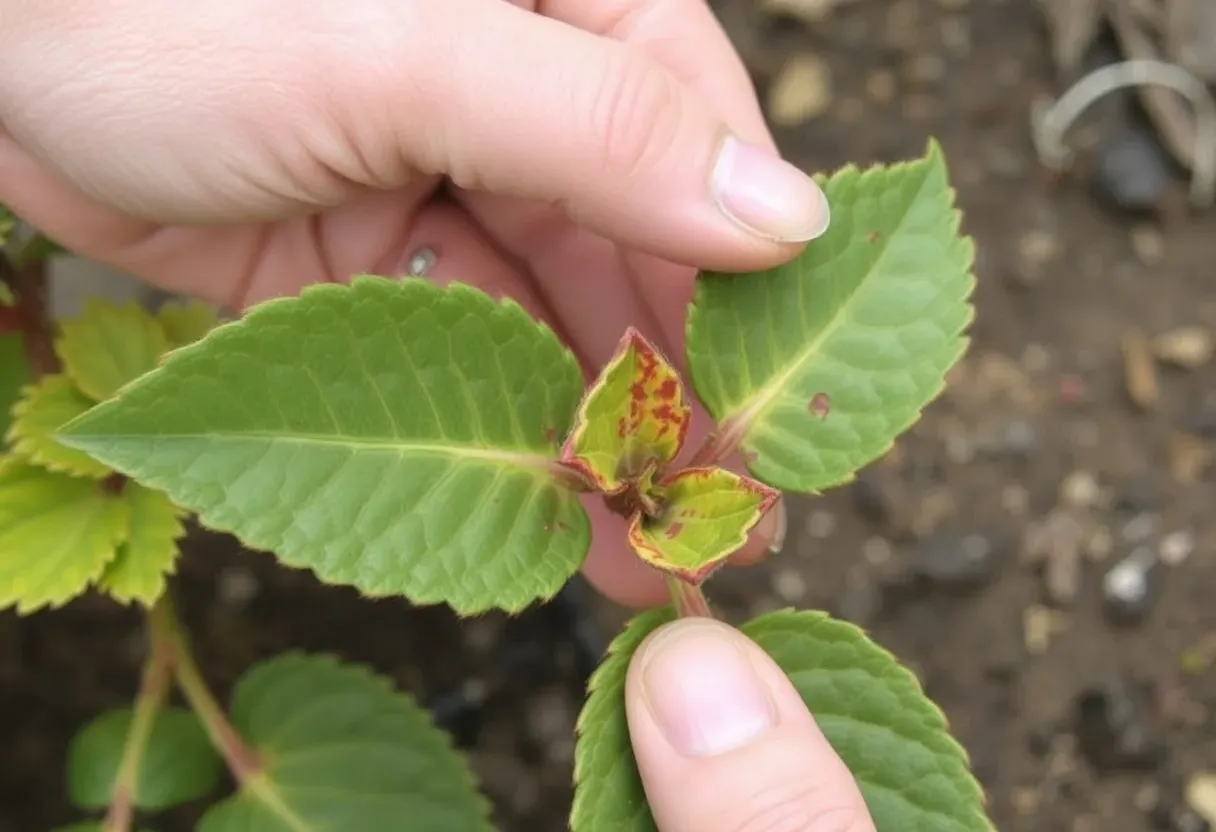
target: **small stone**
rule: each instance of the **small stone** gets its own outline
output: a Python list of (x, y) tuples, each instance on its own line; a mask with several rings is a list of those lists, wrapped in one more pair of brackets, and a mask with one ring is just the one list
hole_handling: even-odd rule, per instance
[(1065, 606), (1072, 603), (1079, 592), (1082, 572), (1082, 564), (1080, 546), (1075, 545), (1051, 547), (1048, 551), (1044, 572), (1044, 586), (1049, 600), (1058, 605)]
[(893, 553), (891, 543), (885, 538), (878, 536), (873, 536), (866, 539), (862, 544), (861, 551), (863, 559), (872, 566), (881, 567), (890, 563)]
[(1117, 624), (1136, 624), (1142, 622), (1151, 609), (1156, 595), (1156, 554), (1151, 548), (1142, 546), (1135, 549), (1111, 568), (1104, 577), (1102, 586), (1104, 606), (1108, 619)]
[(260, 592), (260, 582), (252, 571), (242, 566), (229, 566), (222, 569), (217, 576), (217, 596), (223, 604), (236, 608), (246, 607)]
[(1153, 768), (1160, 760), (1163, 747), (1150, 718), (1151, 709), (1143, 693), (1122, 682), (1083, 690), (1075, 702), (1073, 728), (1081, 755), (1100, 773)]
[(1158, 336), (1153, 340), (1152, 347), (1153, 354), (1161, 361), (1185, 369), (1195, 369), (1208, 363), (1216, 352), (1216, 340), (1210, 330), (1199, 326), (1186, 326), (1173, 329)]
[(1060, 500), (1064, 505), (1074, 508), (1091, 508), (1101, 499), (1101, 490), (1096, 479), (1090, 472), (1082, 470), (1075, 470), (1066, 477), (1060, 487)]
[(1158, 404), (1159, 392), (1156, 367), (1148, 342), (1139, 329), (1133, 327), (1125, 332), (1121, 340), (1125, 388), (1129, 398), (1136, 406), (1143, 410), (1154, 410)]
[(781, 600), (792, 604), (800, 602), (806, 597), (808, 589), (806, 580), (799, 571), (788, 569), (781, 569), (774, 575), (772, 583), (774, 592)]
[(1060, 256), (1063, 248), (1057, 236), (1052, 232), (1040, 229), (1034, 229), (1023, 234), (1018, 243), (1017, 257), (1018, 275), (1022, 282), (1028, 284), (1038, 283), (1044, 275), (1046, 267)]
[(1168, 567), (1177, 566), (1186, 561), (1193, 552), (1196, 544), (1194, 532), (1190, 530), (1178, 530), (1164, 536), (1159, 545), (1159, 558), (1162, 564)]
[(1141, 263), (1147, 266), (1158, 266), (1164, 257), (1164, 240), (1160, 231), (1152, 226), (1141, 225), (1132, 228), (1129, 234), (1130, 243), (1134, 254)]
[(971, 34), (966, 18), (960, 17), (947, 17), (941, 22), (940, 29), (942, 44), (953, 57), (960, 58), (967, 57), (971, 52), (972, 41)]
[(925, 85), (933, 84), (941, 80), (946, 75), (946, 63), (941, 56), (929, 53), (912, 56), (905, 68), (905, 72), (908, 78), (914, 83)]
[(1210, 825), (1216, 825), (1216, 773), (1210, 772), (1198, 772), (1190, 776), (1185, 784), (1184, 797), (1187, 805)]
[(1129, 519), (1122, 529), (1120, 538), (1126, 543), (1135, 545), (1144, 543), (1154, 536), (1157, 531), (1159, 519), (1156, 514), (1149, 512), (1143, 512)]
[(809, 514), (805, 522), (805, 531), (809, 537), (819, 540), (830, 538), (836, 529), (836, 518), (831, 512), (823, 510), (816, 510)]
[(1171, 436), (1168, 448), (1169, 469), (1171, 477), (1177, 484), (1190, 485), (1200, 480), (1205, 474), (1213, 459), (1213, 448), (1201, 437), (1185, 433), (1176, 433)]
[(972, 588), (983, 584), (992, 578), (1000, 567), (1004, 552), (1003, 542), (988, 534), (972, 533), (960, 538), (950, 534), (940, 534), (923, 541), (911, 555), (908, 566), (911, 573), (935, 584), (947, 587)]
[(1033, 425), (1024, 419), (1013, 419), (1006, 424), (1004, 434), (1002, 438), (1002, 449), (1004, 453), (1014, 456), (1024, 456), (1033, 452), (1038, 447), (1038, 435)]
[(827, 64), (818, 56), (804, 52), (789, 59), (772, 82), (767, 99), (769, 117), (775, 125), (787, 127), (802, 124), (823, 114), (832, 103), (831, 80)]
[(1020, 361), (1026, 372), (1034, 374), (1043, 373), (1051, 367), (1052, 361), (1051, 354), (1042, 344), (1030, 343), (1023, 350)]
[(1171, 165), (1153, 131), (1135, 126), (1123, 126), (1121, 130), (1109, 132), (1097, 151), (1097, 159), (1094, 169), (1094, 183), (1100, 195), (1118, 207), (1127, 210), (1154, 210), (1161, 204), (1170, 187), (1173, 178), (1170, 169)]
[(421, 248), (414, 253), (408, 262), (407, 269), (407, 276), (421, 277), (427, 275), (437, 262), (437, 254), (432, 248)]
[(1098, 526), (1085, 544), (1085, 553), (1088, 559), (1093, 562), (1101, 562), (1106, 560), (1114, 550), (1114, 537), (1109, 528)]
[(1029, 511), (1030, 497), (1028, 489), (1018, 483), (1009, 483), (1002, 489), (1000, 501), (1003, 510), (1014, 517), (1024, 516)]
[(1040, 655), (1046, 652), (1054, 635), (1062, 631), (1066, 625), (1066, 620), (1060, 612), (1038, 604), (1032, 604), (1023, 610), (1023, 636), (1025, 648), (1030, 655)]

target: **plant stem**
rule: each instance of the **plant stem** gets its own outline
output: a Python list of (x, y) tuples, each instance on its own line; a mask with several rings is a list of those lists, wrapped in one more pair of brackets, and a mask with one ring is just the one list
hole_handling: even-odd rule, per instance
[(736, 423), (726, 422), (719, 425), (709, 434), (690, 460), (687, 467), (691, 468), (706, 467), (718, 464), (729, 455), (736, 450), (745, 433)]
[(673, 576), (668, 576), (667, 581), (673, 607), (680, 618), (696, 617), (714, 617), (707, 600), (700, 587), (692, 584)]
[(213, 745), (224, 759), (236, 782), (243, 784), (259, 771), (260, 761), (233, 726), (207, 686), (189, 649), (185, 636), (174, 612), (168, 603), (163, 600), (150, 612), (151, 626), (167, 643), (171, 652), (176, 681), (186, 700), (199, 718)]
[(46, 262), (36, 261), (16, 267), (0, 256), (0, 269), (4, 270), (4, 278), (16, 295), (17, 303), (11, 312), (17, 320), (31, 368), (35, 377), (59, 371), (59, 362), (54, 350), (52, 329), (48, 316), (47, 288), (48, 276)]
[(103, 827), (104, 832), (129, 832), (133, 819), (141, 763), (158, 713), (167, 698), (171, 677), (172, 650), (161, 634), (149, 625), (149, 652), (143, 666), (140, 688), (135, 702), (133, 719), (125, 740), (120, 763)]

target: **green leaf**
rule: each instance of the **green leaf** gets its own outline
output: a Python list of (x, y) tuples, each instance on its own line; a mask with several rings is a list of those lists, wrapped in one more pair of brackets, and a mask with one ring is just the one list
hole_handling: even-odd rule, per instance
[[(914, 675), (852, 624), (831, 619), (825, 613), (784, 610), (755, 618), (740, 629), (766, 651), (791, 679), (827, 738), (857, 780), (878, 832), (995, 832), (985, 812), (983, 791), (969, 771), (965, 751), (949, 734), (943, 714), (923, 693)], [(572, 832), (650, 832), (656, 828), (646, 804), (629, 741), (624, 708), (624, 683), (629, 660), (646, 635), (673, 617), (669, 610), (649, 612), (633, 620), (614, 642), (607, 658), (592, 678), (591, 692), (579, 720), (580, 734), (575, 763), (576, 787), (571, 820)]]
[(113, 559), (129, 531), (130, 511), (122, 497), (102, 489), (96, 481), (55, 473), (10, 457), (0, 467), (0, 609), (15, 605), (20, 615), (47, 606), (58, 607), (85, 591)]
[(780, 493), (750, 479), (719, 468), (690, 468), (682, 471), (662, 485), (664, 511), (656, 518), (648, 518), (641, 511), (635, 514), (629, 526), (628, 539), (635, 552), (645, 561), (655, 567), (695, 584), (701, 583), (745, 543), (749, 532), (765, 515), (780, 497)]
[(676, 616), (669, 606), (646, 611), (630, 620), (609, 646), (606, 656), (590, 678), (587, 698), (577, 721), (577, 741), (574, 768), (575, 787), (570, 817), (570, 829), (574, 832), (655, 832), (657, 828), (647, 802), (632, 750), (624, 703), (625, 682), (630, 660), (647, 635)]
[(7, 436), (11, 423), (11, 411), (30, 376), (30, 370), (22, 336), (18, 333), (0, 333), (0, 437)]
[(687, 328), (687, 355), (696, 392), (725, 434), (738, 440), (748, 468), (758, 479), (786, 491), (812, 492), (848, 481), (856, 470), (884, 453), (943, 387), (945, 374), (966, 349), (968, 339), (962, 334), (974, 315), (968, 300), (974, 286), (972, 241), (959, 235), (959, 221), (940, 148), (933, 141), (924, 160), (861, 172), (850, 165), (823, 184), (833, 211), (831, 228), (789, 264), (747, 277), (706, 274), (699, 278)]
[(588, 391), (579, 408), (574, 428), (563, 449), (563, 462), (582, 473), (602, 491), (611, 494), (619, 493), (631, 483), (665, 469), (681, 449), (690, 419), (690, 412), (678, 374), (667, 361), (639, 332), (630, 328), (620, 342), (616, 352)]
[(167, 302), (158, 309), (157, 317), (167, 336), (171, 347), (177, 348), (199, 340), (220, 323), (216, 310), (210, 305), (197, 301)]
[(177, 541), (185, 532), (180, 517), (182, 513), (165, 494), (128, 480), (123, 489), (123, 498), (131, 511), (131, 530), (129, 538), (120, 548), (116, 557), (106, 568), (98, 583), (100, 589), (122, 603), (138, 602), (149, 607), (165, 592), (166, 576), (172, 572), (179, 552)]
[[(173, 707), (157, 711), (141, 760), (132, 805), (143, 810), (157, 811), (201, 798), (216, 788), (223, 770), (223, 765), (196, 716), (189, 710)], [(69, 746), (67, 760), (67, 783), (70, 800), (80, 809), (102, 809), (109, 804), (133, 718), (131, 708), (104, 712), (79, 731)]]
[(315, 832), (334, 830), (375, 830), (381, 832), (424, 830), (489, 831), (489, 803), (478, 793), (474, 778), (450, 740), (408, 696), (395, 691), (389, 681), (359, 666), (343, 666), (331, 657), (286, 654), (253, 668), (236, 686), (231, 709), (231, 721), (263, 762), (263, 768), (245, 783), (239, 794), (210, 809), (198, 826), (199, 832)]
[(169, 342), (161, 325), (135, 301), (117, 305), (94, 299), (85, 300), (84, 313), (78, 318), (63, 322), (55, 347), (67, 373), (83, 393), (95, 401), (104, 401), (114, 395), (121, 387), (155, 368), (161, 355), (169, 349)]
[(17, 220), (14, 214), (8, 209), (4, 205), (0, 204), (0, 252), (4, 249), (9, 237), (15, 229)]
[(54, 438), (55, 432), (68, 422), (86, 412), (93, 405), (76, 388), (65, 374), (46, 375), (25, 389), (21, 399), (12, 410), (12, 424), (7, 437), (14, 453), (50, 470), (79, 476), (100, 479), (110, 475), (114, 472), (82, 451), (63, 445)]
[[(0, 281), (0, 307), (13, 307), (16, 303), (16, 298), (10, 286), (6, 283)], [(0, 238), (0, 247), (3, 247), (3, 240)]]
[(59, 437), (197, 513), (204, 525), (237, 534), (249, 547), (273, 551), (287, 565), (311, 568), (324, 581), (350, 584), (371, 595), (401, 594), (420, 604), (446, 602), (464, 614), (496, 607), (517, 611), (538, 598), (551, 597), (580, 565), (589, 545), (589, 524), (576, 493), (555, 477), (557, 441), (569, 429), (583, 386), (580, 367), (555, 336), (511, 301), (497, 302), (472, 287), (361, 277), (348, 286), (333, 284), (310, 287), (300, 297), (272, 300), (166, 357), (163, 366), (65, 428)]

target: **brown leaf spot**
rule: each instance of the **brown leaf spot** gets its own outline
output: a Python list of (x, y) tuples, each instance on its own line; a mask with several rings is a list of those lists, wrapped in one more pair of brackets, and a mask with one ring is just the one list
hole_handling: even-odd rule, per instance
[(877, 241), (880, 236), (879, 232), (875, 231), (870, 231), (867, 235), (867, 242), (873, 243)]
[(811, 399), (809, 406), (810, 413), (820, 420), (825, 420), (830, 411), (831, 405), (829, 396), (823, 392), (817, 392)]
[(678, 521), (670, 524), (666, 527), (664, 534), (667, 539), (672, 539), (679, 535), (683, 528), (684, 524)]

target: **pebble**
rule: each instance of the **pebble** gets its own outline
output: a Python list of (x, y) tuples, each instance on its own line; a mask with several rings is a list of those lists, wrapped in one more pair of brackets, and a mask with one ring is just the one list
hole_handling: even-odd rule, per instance
[(1142, 512), (1129, 519), (1121, 530), (1121, 537), (1124, 542), (1135, 545), (1146, 542), (1156, 534), (1159, 521), (1158, 515), (1151, 512)]
[(1060, 500), (1064, 505), (1074, 508), (1089, 508), (1097, 504), (1101, 497), (1101, 489), (1095, 477), (1087, 471), (1077, 470), (1069, 474), (1062, 482), (1060, 488)]
[(1059, 239), (1053, 232), (1041, 229), (1034, 229), (1024, 233), (1018, 242), (1017, 255), (1017, 273), (1022, 283), (1029, 285), (1037, 284), (1044, 276), (1046, 267), (1061, 255), (1063, 248)]
[(802, 53), (794, 56), (787, 61), (771, 84), (767, 98), (767, 108), (770, 119), (775, 125), (787, 127), (802, 124), (824, 114), (832, 102), (831, 79), (827, 64), (821, 57), (808, 53)]
[(1030, 655), (1042, 655), (1048, 649), (1051, 639), (1066, 628), (1067, 620), (1061, 612), (1038, 604), (1032, 604), (1024, 609), (1022, 618), (1024, 646)]
[(1162, 202), (1172, 182), (1170, 163), (1153, 132), (1140, 126), (1124, 125), (1122, 129), (1108, 134), (1097, 152), (1097, 159), (1094, 168), (1094, 184), (1100, 196), (1119, 208), (1132, 211), (1153, 210)]
[(831, 537), (836, 528), (836, 518), (831, 512), (824, 510), (817, 510), (811, 512), (807, 517), (804, 525), (806, 534), (815, 539), (822, 540)]
[(1196, 369), (1208, 363), (1216, 352), (1216, 339), (1211, 331), (1201, 326), (1186, 326), (1173, 329), (1157, 336), (1152, 343), (1153, 354), (1161, 361), (1185, 369)]
[(225, 568), (217, 575), (217, 595), (223, 604), (236, 608), (243, 608), (253, 601), (260, 592), (260, 583), (256, 575), (250, 570), (242, 566), (230, 566)]
[(807, 582), (799, 571), (791, 569), (783, 569), (776, 572), (772, 580), (773, 591), (783, 601), (793, 604), (800, 602), (806, 597), (808, 590)]
[(1164, 749), (1150, 716), (1151, 711), (1143, 694), (1123, 682), (1083, 690), (1075, 702), (1073, 730), (1076, 735), (1079, 752), (1098, 773), (1154, 768), (1161, 759)]
[(1002, 489), (1000, 501), (1003, 510), (1014, 517), (1022, 517), (1028, 512), (1030, 503), (1030, 495), (1026, 487), (1016, 483), (1009, 483)]
[(1184, 796), (1187, 805), (1209, 825), (1216, 825), (1216, 772), (1197, 772), (1189, 777), (1185, 785)]
[(1156, 597), (1157, 584), (1155, 552), (1146, 545), (1135, 549), (1112, 567), (1104, 576), (1102, 588), (1104, 606), (1108, 619), (1117, 624), (1133, 624), (1141, 622), (1151, 610)]
[(867, 77), (865, 86), (867, 94), (872, 101), (878, 104), (889, 104), (895, 97), (897, 90), (897, 80), (895, 75), (891, 70), (881, 69), (872, 73)]
[(1201, 437), (1185, 433), (1176, 433), (1171, 436), (1168, 448), (1168, 461), (1171, 478), (1177, 483), (1185, 485), (1193, 484), (1203, 477), (1213, 460), (1213, 447)]
[(410, 276), (420, 277), (428, 274), (437, 262), (437, 254), (432, 248), (421, 248), (414, 253), (408, 262), (407, 269), (407, 275)]
[(1141, 331), (1133, 327), (1124, 332), (1120, 343), (1123, 359), (1124, 381), (1127, 394), (1132, 403), (1144, 411), (1156, 409), (1159, 397), (1159, 388), (1156, 367), (1149, 343)]
[(1165, 249), (1163, 236), (1157, 228), (1146, 225), (1139, 225), (1132, 228), (1129, 233), (1129, 241), (1134, 255), (1143, 265), (1151, 267), (1159, 265), (1164, 258)]
[(1158, 555), (1162, 564), (1169, 567), (1177, 566), (1186, 561), (1194, 551), (1196, 543), (1194, 532), (1188, 529), (1175, 531), (1164, 536), (1159, 545)]
[(1106, 560), (1114, 550), (1114, 537), (1109, 528), (1103, 526), (1095, 529), (1085, 544), (1085, 553), (1088, 559), (1093, 562), (1101, 562)]
[(883, 567), (891, 562), (893, 551), (891, 544), (888, 540), (880, 536), (871, 536), (864, 541), (861, 548), (862, 557), (870, 566)]
[(984, 584), (995, 575), (1001, 564), (1005, 550), (1004, 542), (992, 534), (972, 533), (960, 537), (953, 534), (939, 534), (924, 540), (911, 554), (908, 565), (911, 573), (932, 583), (946, 587), (971, 588)]

